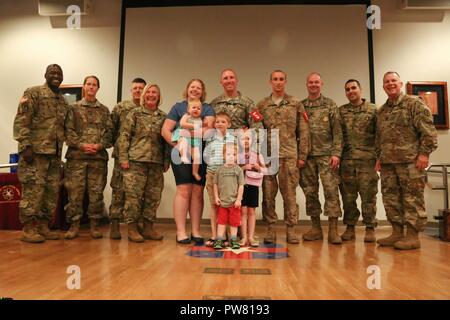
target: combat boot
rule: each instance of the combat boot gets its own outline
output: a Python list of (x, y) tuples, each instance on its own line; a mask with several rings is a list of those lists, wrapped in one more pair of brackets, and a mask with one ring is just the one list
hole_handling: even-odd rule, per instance
[(341, 237), (343, 241), (350, 241), (355, 239), (355, 226), (353, 225), (347, 225), (345, 232), (341, 235)]
[(295, 226), (286, 226), (286, 237), (287, 243), (292, 244), (299, 244), (299, 238), (295, 231)]
[(37, 232), (44, 237), (45, 237), (46, 240), (59, 240), (60, 238), (59, 233), (57, 232), (51, 231), (48, 226), (48, 220), (44, 219), (39, 219), (38, 221)]
[(337, 228), (338, 222), (338, 218), (336, 217), (329, 217), (328, 239), (328, 242), (334, 244), (342, 244), (342, 238), (339, 236)]
[(138, 231), (138, 228), (137, 221), (132, 221), (134, 222), (128, 223), (128, 240), (134, 242), (141, 243), (145, 241), (144, 239)]
[(364, 240), (364, 242), (374, 242), (376, 241), (375, 230), (373, 227), (366, 227), (365, 235)]
[(41, 243), (45, 241), (45, 237), (41, 235), (37, 232), (37, 228), (34, 226), (32, 221), (30, 221), (25, 223), (23, 229), (22, 236), (20, 239), (21, 241), (31, 243)]
[(388, 237), (377, 240), (377, 243), (381, 246), (393, 246), (395, 242), (402, 240), (404, 236), (404, 226), (396, 223), (392, 223), (392, 234)]
[(95, 219), (91, 218), (90, 221), (90, 225), (91, 237), (95, 239), (99, 239), (103, 237), (103, 236), (100, 230), (99, 229), (99, 225), (100, 219)]
[(418, 249), (421, 246), (418, 235), (419, 235), (418, 231), (411, 226), (408, 225), (407, 228), (406, 237), (399, 241), (395, 242), (393, 246), (394, 246), (395, 249), (404, 250)]
[(69, 240), (76, 238), (78, 235), (79, 230), (80, 226), (80, 220), (79, 220), (72, 222), (72, 223), (69, 230), (66, 233), (64, 237)]
[(153, 222), (144, 219), (144, 228), (142, 233), (141, 234), (144, 239), (153, 240), (162, 240), (163, 238), (163, 236), (159, 234), (156, 230), (153, 229)]
[(264, 243), (268, 244), (272, 244), (276, 242), (276, 232), (274, 229), (272, 224), (268, 224), (268, 226), (266, 234), (264, 237)]
[(306, 232), (303, 236), (303, 240), (310, 241), (318, 240), (323, 239), (323, 235), (321, 227), (320, 216), (311, 216), (312, 225), (311, 229)]
[(113, 219), (111, 220), (110, 235), (110, 239), (119, 240), (121, 239), (120, 228), (119, 219)]

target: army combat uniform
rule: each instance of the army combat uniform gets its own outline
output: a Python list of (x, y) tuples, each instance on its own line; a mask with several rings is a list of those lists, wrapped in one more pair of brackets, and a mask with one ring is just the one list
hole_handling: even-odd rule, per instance
[[(340, 166), (340, 174), (341, 180), (340, 189), (342, 197), (344, 212), (344, 218), (343, 222), (347, 225), (347, 231), (342, 236), (343, 240), (349, 240), (354, 239), (354, 227), (357, 223), (360, 213), (357, 207), (356, 201), (359, 192), (361, 199), (361, 208), (364, 225), (370, 229), (376, 228), (376, 197), (378, 190), (378, 175), (375, 170), (376, 154), (375, 142), (376, 128), (376, 106), (364, 100), (360, 106), (355, 106), (350, 103), (340, 106), (339, 110), (342, 122), (343, 139), (344, 144)], [(366, 237), (366, 242), (376, 241), (373, 237), (370, 239)]]
[(60, 177), (61, 155), (64, 138), (64, 120), (67, 109), (67, 104), (61, 93), (55, 93), (45, 84), (27, 89), (24, 93), (15, 116), (13, 133), (14, 139), (18, 141), (18, 151), (21, 156), (26, 147), (31, 147), (33, 152), (33, 162), (29, 164), (20, 156), (18, 166), (18, 177), (22, 187), (22, 198), (19, 205), (19, 213), (20, 221), (25, 224), (24, 232), (36, 240), (31, 242), (41, 242), (47, 239), (60, 237), (43, 237), (38, 235), (32, 224), (36, 219), (39, 223), (38, 233), (44, 235), (43, 228), (48, 229), (48, 222), (52, 219), (56, 206)]
[(299, 170), (296, 163), (300, 159), (306, 161), (310, 147), (309, 127), (303, 105), (295, 98), (286, 94), (277, 105), (273, 100), (271, 96), (264, 99), (257, 104), (256, 108), (262, 116), (262, 121), (265, 129), (267, 129), (267, 141), (269, 145), (269, 150), (273, 148), (271, 138), (271, 130), (275, 129), (279, 129), (279, 145), (277, 146), (279, 150), (279, 166), (278, 173), (264, 176), (262, 188), (263, 190), (263, 200), (262, 205), (263, 219), (268, 223), (268, 231), (264, 241), (270, 243), (276, 241), (276, 235), (271, 226), (278, 220), (275, 210), (275, 198), (279, 188), (283, 198), (284, 206), (284, 220), (287, 226), (287, 237), (289, 243), (299, 243), (293, 228), (298, 222), (299, 208), (296, 202), (296, 189), (299, 178)]
[[(339, 173), (331, 169), (330, 162), (331, 156), (341, 157), (343, 142), (342, 130), (340, 116), (338, 108), (334, 101), (322, 95), (316, 100), (305, 99), (301, 102), (305, 107), (309, 120), (311, 140), (311, 151), (306, 162), (305, 167), (301, 169), (301, 175), (300, 184), (306, 197), (306, 214), (312, 218), (313, 228), (302, 237), (306, 240), (315, 240), (323, 238), (320, 226), (320, 215), (322, 211), (321, 205), (319, 199), (319, 175), (323, 187), (325, 199), (324, 211), (325, 215), (329, 217), (331, 223), (336, 222), (337, 228), (337, 218), (342, 215), (340, 207), (339, 192)], [(337, 240), (332, 243), (339, 243), (338, 238)], [(333, 225), (329, 230), (335, 227)]]
[[(123, 178), (125, 194), (125, 203), (123, 212), (125, 221), (129, 226), (129, 241), (141, 242), (145, 239), (159, 240), (163, 238), (153, 228), (153, 223), (156, 218), (156, 211), (159, 206), (164, 185), (163, 169), (169, 166), (170, 160), (169, 147), (161, 135), (161, 129), (167, 114), (159, 109), (153, 110), (141, 106), (129, 112), (122, 125), (117, 143), (119, 150), (119, 163), (129, 163), (129, 169), (123, 171)], [(142, 216), (144, 220), (144, 230), (142, 236), (136, 231), (138, 221)]]
[(225, 95), (222, 95), (212, 100), (210, 104), (214, 110), (215, 114), (222, 112), (227, 113), (230, 117), (231, 121), (231, 125), (230, 129), (254, 128), (256, 129), (263, 128), (262, 122), (256, 120), (251, 116), (251, 112), (255, 110), (254, 102), (250, 98), (243, 96), (238, 91), (238, 96), (234, 98), (230, 98)]
[[(109, 110), (97, 100), (94, 102), (89, 102), (83, 99), (71, 105), (66, 121), (66, 141), (68, 148), (65, 156), (67, 160), (65, 167), (65, 173), (64, 184), (68, 192), (69, 201), (66, 211), (66, 217), (68, 222), (78, 227), (81, 218), (83, 214), (83, 202), (85, 189), (87, 189), (89, 200), (87, 212), (91, 220), (91, 230), (93, 238), (100, 238), (101, 235), (97, 229), (98, 223), (103, 216), (104, 207), (103, 192), (106, 185), (108, 167), (107, 169), (108, 154), (106, 149), (112, 147), (112, 124)], [(81, 148), (82, 144), (101, 144), (101, 148), (96, 154), (87, 154), (83, 152)], [(72, 229), (66, 234), (67, 240), (75, 237), (78, 230), (74, 233), (70, 233)]]
[(112, 155), (114, 159), (114, 167), (110, 185), (112, 189), (112, 195), (111, 204), (109, 210), (110, 219), (114, 219), (123, 220), (123, 214), (122, 214), (125, 196), (123, 185), (123, 178), (119, 160), (118, 159), (118, 149), (117, 142), (118, 140), (120, 127), (123, 123), (128, 113), (132, 110), (139, 107), (132, 100), (120, 102), (116, 105), (111, 113), (111, 116), (113, 128), (113, 141), (114, 149)]
[[(416, 169), (416, 160), (419, 155), (429, 156), (437, 147), (437, 134), (430, 110), (419, 97), (401, 94), (394, 102), (388, 101), (377, 111), (377, 131), (376, 142), (378, 158), (381, 162), (381, 183), (383, 202), (386, 212), (387, 218), (393, 227), (393, 235), (385, 239), (381, 239), (377, 242), (382, 245), (393, 245), (398, 249), (409, 249), (421, 247), (418, 241), (418, 232), (423, 231), (427, 220), (424, 199), (425, 172)], [(405, 239), (403, 234), (405, 224), (407, 228), (407, 234)]]

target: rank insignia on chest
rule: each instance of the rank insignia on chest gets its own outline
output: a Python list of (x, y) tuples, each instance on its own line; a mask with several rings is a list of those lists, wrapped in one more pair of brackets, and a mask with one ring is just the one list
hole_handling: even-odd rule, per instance
[(308, 115), (306, 112), (303, 112), (303, 117), (306, 123), (307, 122), (308, 124), (309, 120)]
[(250, 111), (250, 115), (255, 122), (259, 122), (259, 121), (263, 120), (263, 117), (261, 113), (260, 113), (256, 110), (251, 112)]

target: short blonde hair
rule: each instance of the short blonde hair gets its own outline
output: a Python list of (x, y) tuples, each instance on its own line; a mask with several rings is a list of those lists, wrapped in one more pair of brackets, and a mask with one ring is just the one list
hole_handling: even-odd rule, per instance
[(141, 106), (145, 106), (145, 99), (144, 97), (147, 91), (152, 87), (154, 87), (158, 89), (159, 95), (157, 106), (158, 107), (162, 104), (162, 100), (161, 91), (158, 85), (154, 83), (150, 83), (146, 85), (143, 90), (140, 99), (140, 104)]
[(189, 81), (183, 93), (183, 98), (187, 100), (188, 98), (188, 89), (191, 84), (195, 81), (199, 82), (201, 84), (202, 90), (202, 94), (200, 98), (200, 101), (203, 103), (206, 99), (206, 88), (204, 83), (201, 79), (195, 78)]
[(190, 111), (191, 107), (197, 104), (201, 106), (199, 107), (202, 108), (202, 102), (198, 99), (193, 99), (195, 100), (188, 101), (188, 107), (187, 111)]

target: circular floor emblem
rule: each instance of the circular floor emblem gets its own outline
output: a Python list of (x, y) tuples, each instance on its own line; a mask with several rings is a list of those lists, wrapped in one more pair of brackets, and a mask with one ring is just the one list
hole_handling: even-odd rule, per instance
[(243, 259), (247, 260), (252, 259), (282, 259), (288, 257), (288, 249), (278, 244), (271, 244), (269, 245), (261, 245), (258, 247), (243, 247), (239, 249), (235, 250), (228, 248), (218, 250), (202, 245), (196, 245), (191, 247), (187, 254), (192, 257), (201, 258), (213, 258), (236, 259)]

